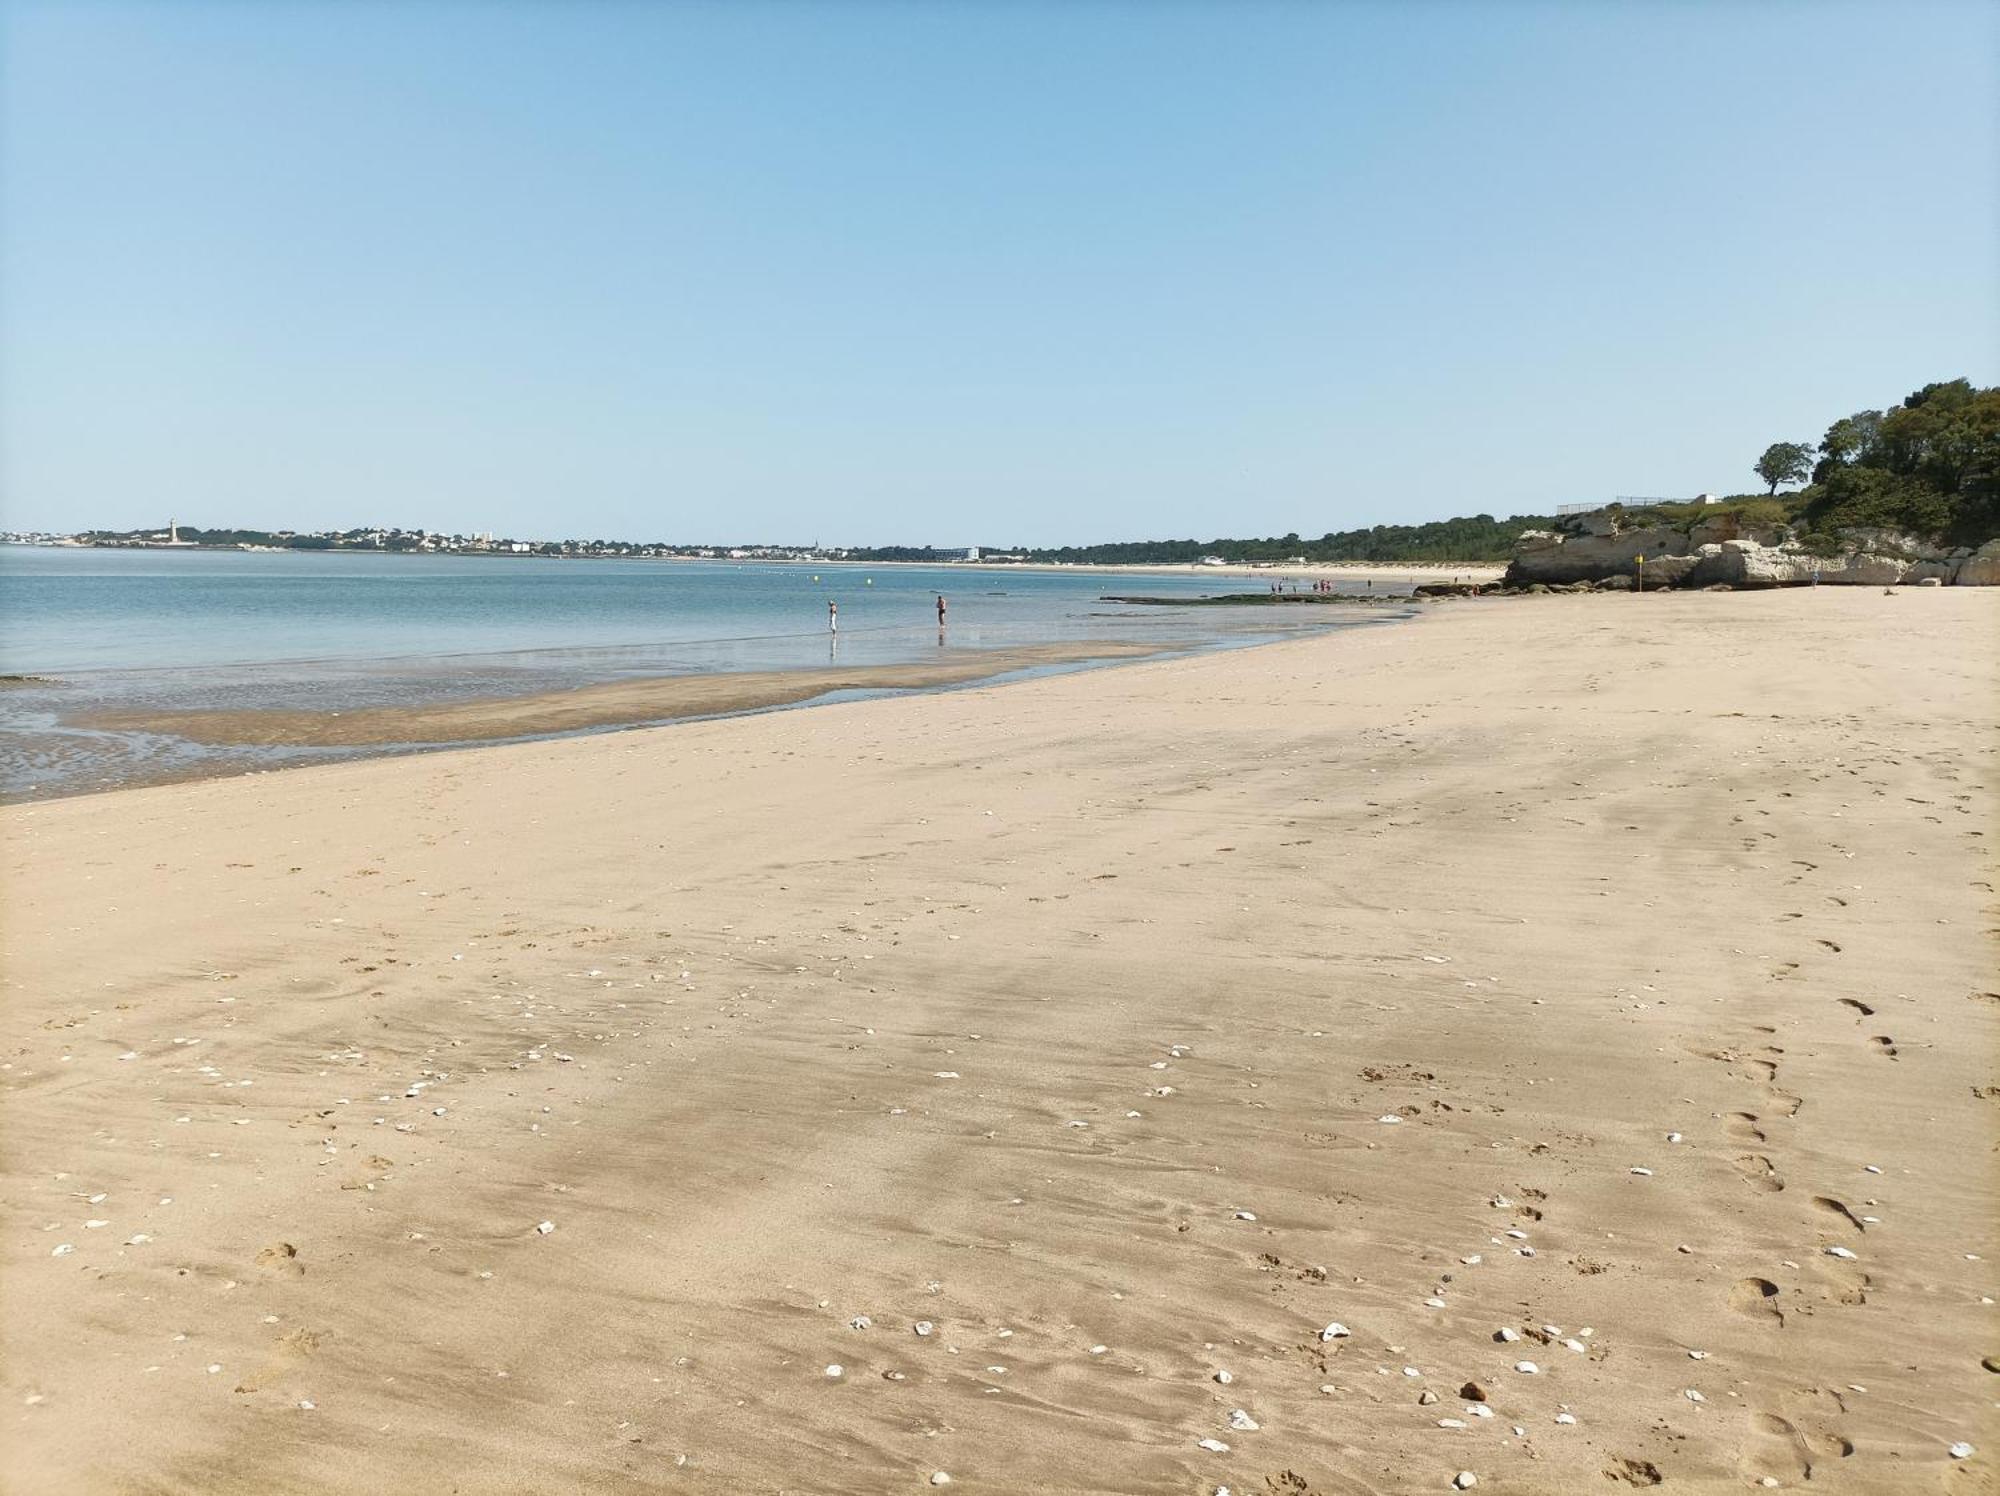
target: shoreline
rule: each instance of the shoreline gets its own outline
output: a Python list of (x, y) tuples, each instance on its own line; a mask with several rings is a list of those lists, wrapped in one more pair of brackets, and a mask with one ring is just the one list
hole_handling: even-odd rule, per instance
[(1499, 1496), (1650, 1486), (1717, 1496), (1770, 1480), (1834, 1492), (1979, 1487), (1951, 1443), (1989, 1444), (2000, 1183), (1980, 1163), (2000, 1136), (1990, 920), (1999, 599), (1978, 589), (1856, 590), (1664, 596), (1640, 608), (1558, 596), (1425, 611), (1399, 629), (1360, 628), (989, 687), (0, 806), (0, 1043), (0, 1346), (10, 1435), (0, 1474), (25, 1491), (200, 1490), (220, 1496), (447, 1485), (467, 1493), (925, 1489), (937, 1470), (964, 1490), (1448, 1489), (1461, 1469)]
[[(1408, 620), (1416, 611), (1409, 598), (1345, 599), (1366, 606), (1367, 615), (1272, 625), (1273, 631), (1137, 641), (1104, 639), (987, 647), (941, 646), (932, 658), (900, 662), (645, 675), (562, 687), (452, 697), (401, 705), (297, 708), (187, 707), (89, 707), (60, 711), (52, 727), (33, 730), (42, 781), (0, 793), (0, 805), (39, 803), (130, 788), (298, 770), (382, 756), (402, 756), (722, 720), (863, 699), (1010, 684), (1047, 676), (1210, 652), (1260, 648), (1316, 629)], [(103, 749), (88, 746), (99, 735), (169, 745), (106, 764)], [(72, 742), (78, 757), (65, 765), (61, 757)], [(1288, 596), (1287, 604), (1334, 600)], [(1166, 607), (1188, 606), (1187, 599), (1161, 599)]]

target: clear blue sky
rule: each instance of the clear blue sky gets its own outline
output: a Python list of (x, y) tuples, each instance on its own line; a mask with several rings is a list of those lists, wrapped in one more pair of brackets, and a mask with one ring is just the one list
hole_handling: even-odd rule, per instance
[(0, 525), (57, 528), (184, 522), (306, 528), (367, 523), (627, 538), (1026, 543), (1323, 531), (1605, 496), (1751, 489), (1757, 452), (1939, 377), (1994, 382), (2000, 346), (1995, 5), (1028, 2), (855, 3), (6, 2), (0, 127)]

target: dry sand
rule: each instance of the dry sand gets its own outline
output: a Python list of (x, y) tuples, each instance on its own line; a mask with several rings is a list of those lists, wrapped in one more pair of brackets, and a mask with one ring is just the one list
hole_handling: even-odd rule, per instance
[(866, 1492), (926, 1489), (936, 1471), (968, 1491), (1355, 1493), (1445, 1490), (1465, 1470), (1488, 1492), (1664, 1490), (1992, 1491), (1997, 1429), (1995, 1059), (2000, 1010), (1990, 933), (1997, 595), (1969, 589), (1498, 600), (1265, 648), (952, 694), (110, 794), (5, 810), (4, 1454), (10, 1492)]

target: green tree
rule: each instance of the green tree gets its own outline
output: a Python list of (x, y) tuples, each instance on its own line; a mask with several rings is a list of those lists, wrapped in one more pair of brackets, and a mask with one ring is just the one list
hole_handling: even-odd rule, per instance
[[(1843, 464), (1868, 461), (1878, 449), (1883, 418), (1882, 411), (1870, 410), (1856, 413), (1836, 421), (1829, 427), (1819, 446), (1824, 463)], [(1815, 482), (1821, 479), (1816, 469)]]
[(1769, 493), (1774, 496), (1780, 483), (1804, 483), (1811, 473), (1812, 448), (1804, 443), (1780, 442), (1769, 446), (1754, 466), (1758, 476), (1769, 485)]

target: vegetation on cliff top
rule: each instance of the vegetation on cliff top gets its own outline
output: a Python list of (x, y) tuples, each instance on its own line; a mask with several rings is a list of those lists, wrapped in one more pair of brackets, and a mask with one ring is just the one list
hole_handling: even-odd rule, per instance
[[(1976, 546), (2000, 537), (2000, 388), (1977, 388), (1964, 378), (1927, 385), (1886, 411), (1864, 411), (1836, 420), (1818, 443), (1777, 442), (1752, 466), (1769, 492), (1731, 496), (1719, 504), (1686, 503), (1612, 509), (1628, 524), (1686, 526), (1733, 518), (1744, 532), (1794, 526), (1811, 549), (1835, 547), (1833, 531), (1861, 527), (1885, 527), (1953, 545)], [(1189, 563), (1211, 555), (1231, 562), (1357, 562), (1504, 561), (1521, 531), (1554, 525), (1546, 516), (1516, 516), (1504, 521), (1482, 514), (1419, 525), (1376, 526), (1306, 539), (1295, 533), (1266, 539), (1132, 542), (1022, 552), (1031, 560), (1081, 563)], [(1807, 486), (1780, 495), (1776, 489), (1790, 482)]]
[[(1957, 545), (1975, 546), (2000, 537), (2000, 387), (1977, 388), (1964, 378), (1926, 385), (1887, 410), (1864, 410), (1835, 421), (1811, 451), (1816, 454), (1807, 486), (1781, 498), (1788, 519), (1810, 534), (1826, 535), (1847, 527), (1883, 527)], [(1780, 443), (1767, 451), (1756, 470), (1770, 482), (1765, 466), (1781, 448), (1804, 445)]]

